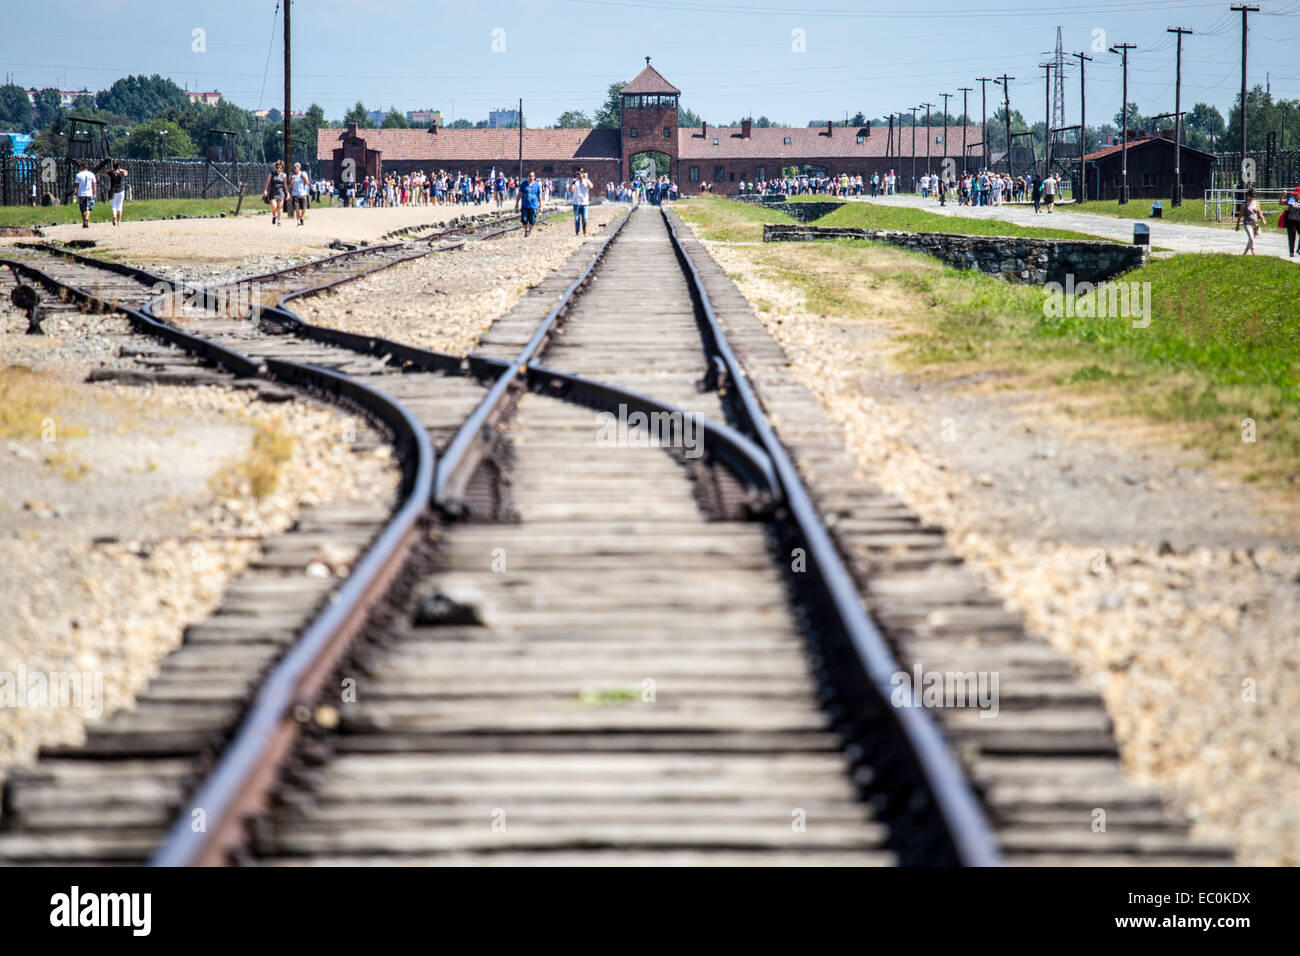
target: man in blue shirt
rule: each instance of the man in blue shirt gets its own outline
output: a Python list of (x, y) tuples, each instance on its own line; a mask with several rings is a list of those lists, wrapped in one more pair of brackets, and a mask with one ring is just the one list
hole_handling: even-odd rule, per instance
[(541, 188), (534, 171), (530, 171), (527, 182), (522, 184), (516, 197), (515, 210), (521, 210), (521, 220), (523, 224), (524, 235), (527, 239), (536, 223), (541, 201)]

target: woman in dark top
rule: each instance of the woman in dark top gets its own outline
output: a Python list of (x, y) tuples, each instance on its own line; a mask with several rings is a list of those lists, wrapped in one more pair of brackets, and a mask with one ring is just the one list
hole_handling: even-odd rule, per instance
[(112, 220), (114, 226), (120, 226), (123, 211), (126, 183), (128, 172), (122, 168), (119, 162), (114, 161), (110, 176), (110, 188)]
[(285, 172), (283, 160), (277, 160), (274, 165), (273, 172), (269, 175), (263, 197), (269, 201), (273, 224), (278, 226), (287, 192), (288, 177)]

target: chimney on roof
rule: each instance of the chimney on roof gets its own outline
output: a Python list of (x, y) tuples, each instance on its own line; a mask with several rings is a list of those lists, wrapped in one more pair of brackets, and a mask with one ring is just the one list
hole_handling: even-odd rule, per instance
[(707, 137), (707, 122), (702, 120), (702, 136)]
[(741, 119), (741, 137), (747, 139), (751, 137), (751, 131), (752, 127), (750, 119)]
[(1161, 138), (1172, 141), (1174, 138), (1174, 129), (1163, 129), (1158, 132)]
[(871, 134), (872, 125), (872, 121), (868, 119), (865, 129), (865, 135), (868, 139)]
[(828, 120), (826, 134), (830, 138), (833, 134), (832, 132), (833, 128), (833, 122)]
[(430, 123), (429, 132), (431, 135), (435, 135), (438, 130), (438, 124), (436, 120), (432, 120)]
[(354, 138), (357, 136), (358, 124), (354, 122), (348, 123), (346, 129), (348, 137)]

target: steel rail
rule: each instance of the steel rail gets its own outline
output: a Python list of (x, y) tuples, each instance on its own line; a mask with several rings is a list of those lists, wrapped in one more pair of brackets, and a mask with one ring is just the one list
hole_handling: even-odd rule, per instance
[[(246, 815), (261, 808), (276, 779), (276, 770), (312, 713), (311, 705), (332, 670), (404, 564), (415, 543), (431, 495), (435, 458), (428, 434), (409, 410), (395, 399), (346, 376), (320, 368), (273, 358), (260, 362), (165, 323), (152, 313), (152, 305), (167, 296), (158, 296), (139, 310), (107, 301), (68, 282), (58, 280), (26, 263), (0, 258), (1, 265), (104, 311), (124, 314), (134, 328), (246, 377), (263, 376), (330, 395), (337, 404), (352, 403), (388, 426), (394, 434), (399, 459), (405, 466), (402, 503), (336, 591), (266, 678), (234, 736), (191, 800), (187, 801), (151, 861), (151, 865), (220, 865), (230, 849), (244, 842), (242, 827)], [(145, 281), (168, 282), (143, 270), (73, 255), (79, 261)], [(208, 826), (199, 833), (194, 831), (187, 807), (202, 807)]]
[(553, 331), (558, 319), (566, 313), (572, 298), (578, 290), (586, 285), (611, 244), (630, 219), (630, 213), (625, 213), (619, 223), (601, 243), (596, 253), (579, 276), (570, 284), (557, 302), (541, 320), (536, 330), (519, 354), (501, 374), (495, 383), (446, 448), (435, 472), (434, 503), (451, 514), (459, 514), (464, 512), (463, 494), (491, 439), (491, 429), (502, 415), (508, 395), (522, 389), (522, 376), (528, 363), (537, 353)]
[(767, 510), (780, 501), (781, 493), (775, 470), (767, 453), (747, 437), (724, 423), (719, 423), (646, 395), (533, 363), (524, 371), (524, 384), (532, 390), (569, 402), (602, 409), (618, 403), (626, 406), (629, 411), (680, 417), (681, 422), (690, 421), (699, 431), (703, 451), (724, 464), (741, 480), (750, 496), (751, 511), (756, 514)]
[(266, 371), (277, 378), (302, 383), (370, 410), (395, 431), (400, 459), (413, 462), (400, 507), (330, 599), (265, 678), (232, 739), (186, 806), (202, 808), (210, 825), (205, 832), (195, 832), (189, 815), (182, 811), (151, 860), (151, 866), (221, 865), (230, 850), (246, 842), (242, 829), (246, 817), (264, 808), (280, 765), (291, 750), (303, 726), (312, 719), (312, 704), (328, 677), (400, 571), (417, 540), (420, 521), (431, 495), (435, 454), (427, 433), (415, 416), (397, 400), (350, 377), (318, 367), (267, 358)]
[(687, 273), (699, 308), (704, 338), (725, 365), (734, 390), (732, 394), (745, 423), (774, 464), (797, 534), (805, 541), (809, 572), (813, 572), (841, 630), (850, 643), (875, 695), (893, 717), (919, 765), (962, 865), (995, 866), (1002, 863), (996, 842), (983, 809), (937, 726), (923, 708), (910, 703), (900, 707), (892, 705), (893, 677), (901, 671), (897, 659), (863, 605), (854, 582), (791, 459), (771, 427), (741, 365), (727, 341), (700, 274), (676, 230), (673, 215), (661, 210), (680, 262)]

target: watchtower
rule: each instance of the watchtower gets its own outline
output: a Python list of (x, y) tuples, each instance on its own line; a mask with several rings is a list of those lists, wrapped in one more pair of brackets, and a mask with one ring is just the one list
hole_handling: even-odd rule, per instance
[(675, 87), (650, 65), (650, 57), (646, 56), (646, 67), (622, 90), (621, 119), (621, 178), (626, 181), (632, 179), (632, 159), (637, 153), (650, 152), (662, 154), (668, 158), (670, 171), (675, 169), (678, 156), (678, 115), (680, 90)]
[(67, 148), (65, 184), (63, 202), (69, 202), (75, 189), (75, 175), (83, 160), (97, 176), (110, 166), (111, 154), (106, 132), (106, 125), (103, 121), (70, 115)]

